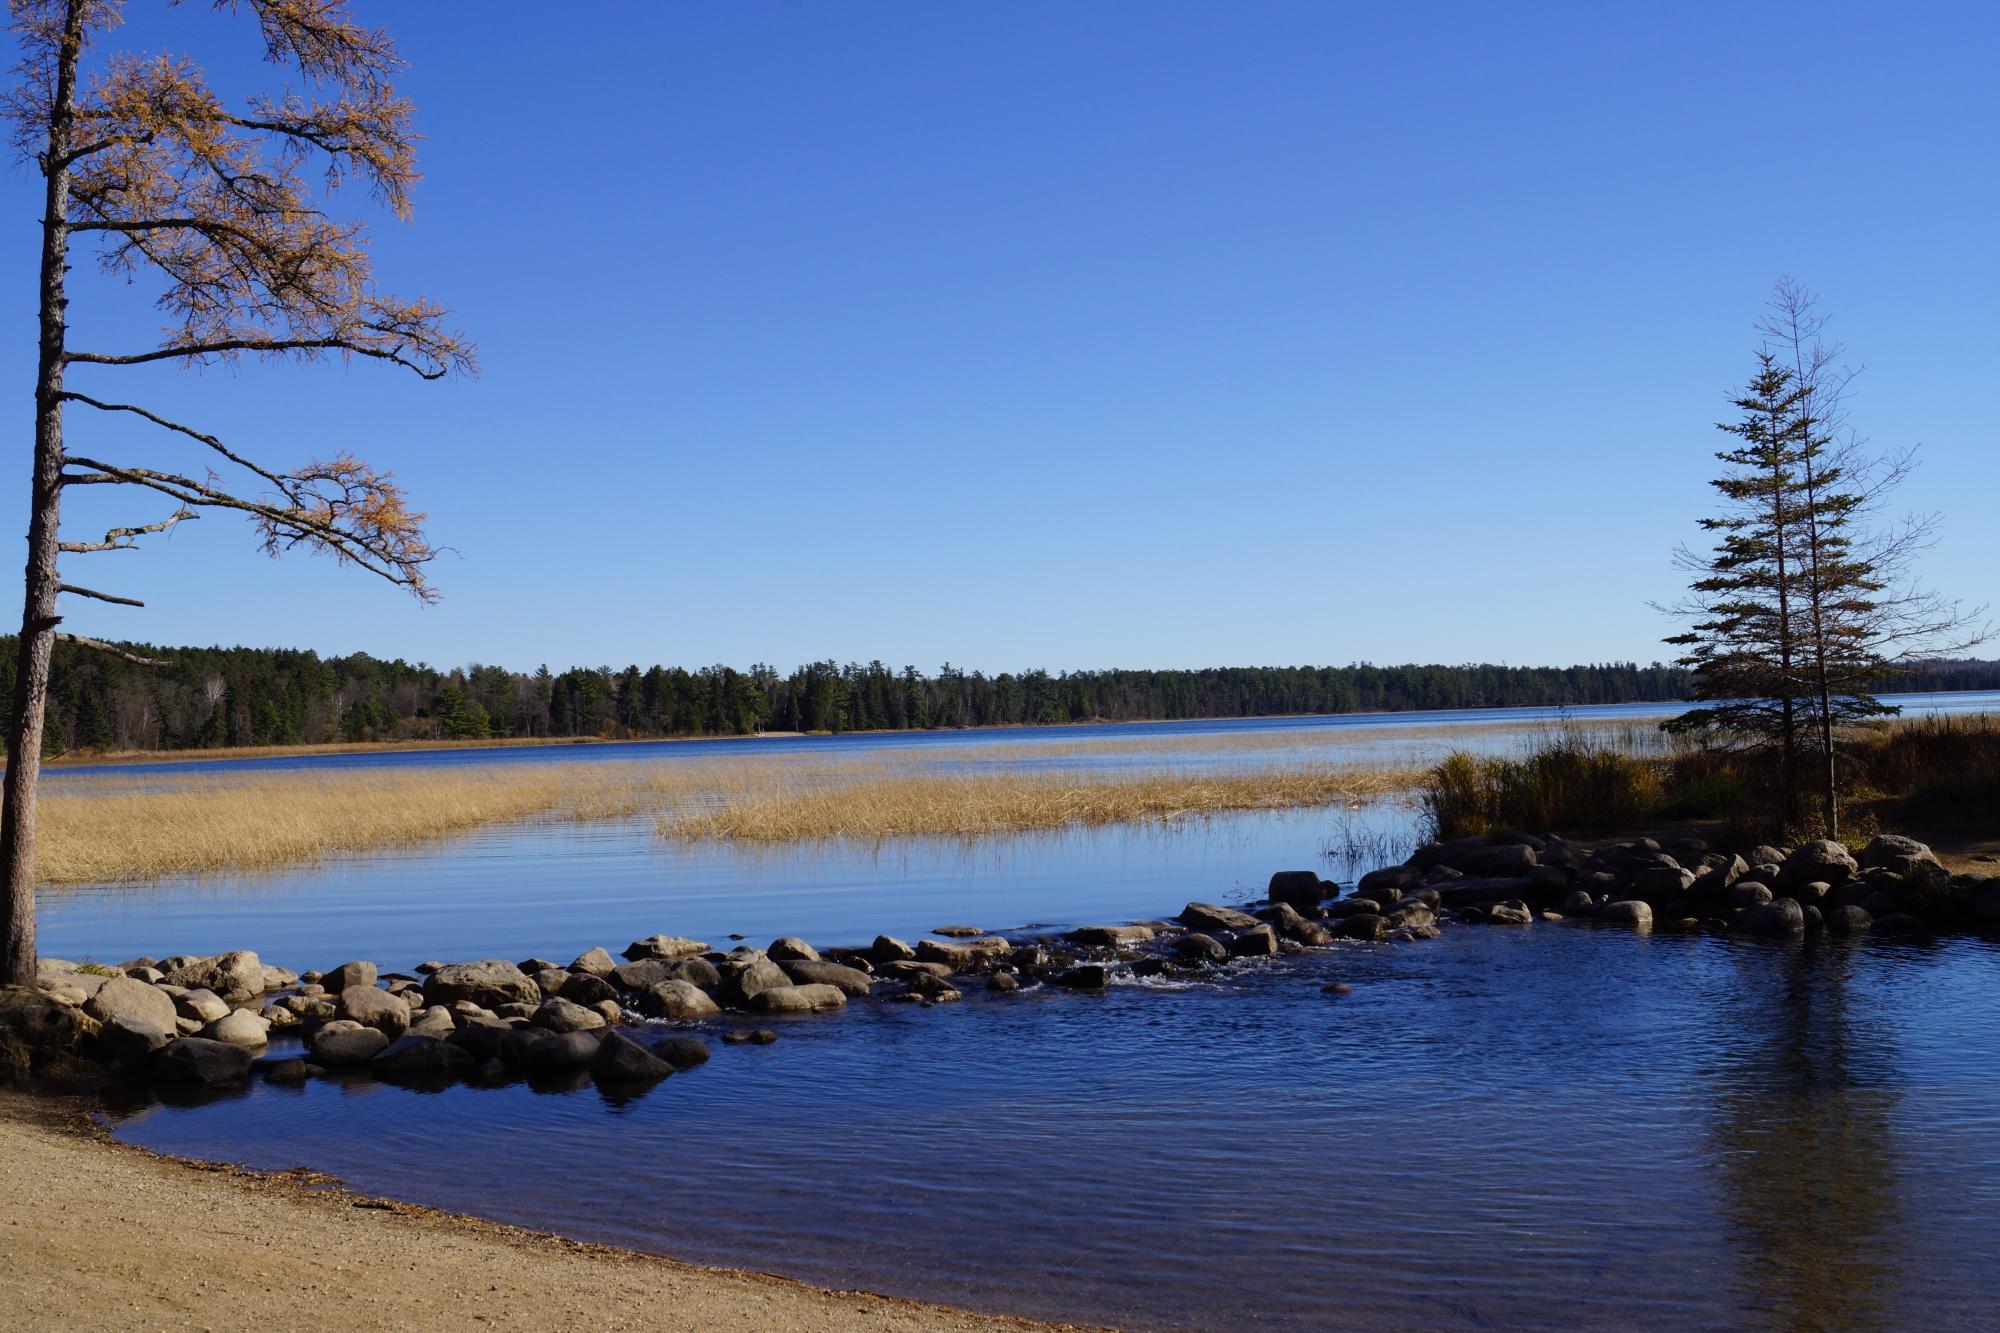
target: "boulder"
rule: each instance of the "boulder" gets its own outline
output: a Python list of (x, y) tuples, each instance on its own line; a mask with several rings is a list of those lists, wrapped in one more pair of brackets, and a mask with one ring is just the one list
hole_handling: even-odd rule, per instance
[(1423, 880), (1424, 871), (1415, 866), (1407, 864), (1376, 869), (1362, 876), (1355, 888), (1356, 896), (1374, 897), (1373, 891), (1380, 889), (1392, 890), (1398, 895), (1407, 889), (1418, 886)]
[(390, 1041), (380, 1030), (349, 1020), (337, 1020), (320, 1028), (311, 1039), (310, 1048), (313, 1061), (325, 1068), (336, 1069), (358, 1066), (371, 1059), (387, 1047)]
[(795, 985), (823, 984), (834, 986), (851, 998), (869, 995), (873, 980), (871, 976), (854, 968), (832, 962), (817, 960), (786, 961), (780, 966)]
[(459, 1045), (435, 1037), (412, 1032), (390, 1043), (369, 1061), (370, 1068), (383, 1076), (426, 1077), (456, 1077), (471, 1072), (476, 1063), (471, 1053)]
[(705, 990), (713, 990), (720, 982), (721, 974), (718, 968), (706, 958), (693, 957), (674, 961), (668, 964), (670, 978), (685, 981)]
[(208, 989), (226, 1001), (239, 1002), (254, 998), (264, 993), (263, 965), (254, 951), (234, 951), (211, 958), (185, 960), (180, 967), (167, 970), (166, 982), (189, 989)]
[(270, 1025), (265, 1019), (247, 1009), (237, 1009), (201, 1028), (199, 1036), (209, 1040), (223, 1042), (255, 1050), (268, 1044)]
[(1228, 948), (1219, 940), (1205, 932), (1190, 932), (1175, 942), (1175, 955), (1185, 962), (1220, 963), (1230, 957)]
[(255, 1067), (259, 1069), (266, 1081), (283, 1085), (300, 1084), (308, 1081), (317, 1074), (324, 1071), (302, 1059), (289, 1059), (257, 1063)]
[(719, 1006), (702, 990), (687, 981), (671, 979), (656, 984), (640, 994), (637, 1004), (640, 1012), (649, 1017), (674, 1021), (692, 1021), (707, 1018), (720, 1012)]
[(1451, 858), (1447, 863), (1464, 874), (1481, 877), (1507, 877), (1523, 875), (1531, 868), (1539, 864), (1535, 849), (1522, 843), (1502, 843), (1470, 850)]
[(91, 1017), (105, 1024), (122, 1015), (142, 1020), (149, 1025), (172, 1031), (175, 1027), (177, 1012), (175, 999), (156, 987), (128, 977), (118, 976), (104, 980), (84, 1002), (83, 1009)]
[(979, 927), (965, 924), (953, 924), (933, 929), (930, 934), (948, 938), (970, 938), (978, 936), (984, 933)]
[(1504, 925), (1529, 925), (1534, 920), (1533, 915), (1526, 905), (1518, 900), (1491, 905), (1488, 909), (1486, 920), (1489, 924)]
[(160, 1025), (144, 1017), (130, 1013), (120, 1013), (104, 1023), (95, 1036), (98, 1051), (106, 1058), (127, 1065), (135, 1065), (174, 1040), (178, 1033), (172, 1025)]
[(1070, 932), (1068, 937), (1072, 942), (1082, 946), (1115, 948), (1124, 947), (1146, 942), (1155, 938), (1156, 933), (1150, 926), (1136, 925), (1097, 925), (1081, 927)]
[(1564, 916), (1592, 916), (1597, 910), (1597, 903), (1588, 891), (1578, 890), (1571, 893), (1564, 901), (1560, 910)]
[[(580, 971), (568, 974), (555, 993), (560, 998), (578, 1005), (593, 1007), (608, 1001), (616, 1002), (619, 993), (608, 978), (611, 974), (602, 975)], [(663, 969), (664, 965), (654, 960), (651, 965)]]
[(685, 1036), (670, 1036), (651, 1045), (651, 1052), (677, 1071), (684, 1071), (698, 1066), (710, 1060), (710, 1052), (706, 1044), (696, 1038)]
[(607, 976), (615, 969), (615, 962), (607, 951), (600, 947), (593, 947), (577, 957), (569, 966), (568, 971), (595, 976)]
[(1648, 928), (1653, 924), (1653, 914), (1649, 905), (1640, 900), (1622, 900), (1605, 904), (1599, 908), (1595, 919), (1601, 923)]
[(1378, 941), (1386, 937), (1391, 927), (1387, 918), (1378, 913), (1364, 912), (1345, 917), (1332, 929), (1335, 937), (1368, 941)]
[(1899, 876), (1907, 876), (1917, 873), (1921, 868), (1938, 864), (1932, 849), (1918, 840), (1897, 835), (1885, 834), (1873, 838), (1860, 855), (1859, 866), (1863, 869), (1885, 869)]
[(765, 955), (774, 962), (815, 962), (821, 960), (821, 956), (807, 941), (795, 936), (785, 936), (773, 941)]
[(602, 1034), (592, 1031), (578, 1031), (556, 1034), (537, 1029), (540, 1040), (527, 1042), (519, 1048), (519, 1062), (529, 1074), (545, 1077), (559, 1075), (589, 1068), (596, 1058)]
[(915, 950), (905, 941), (886, 935), (878, 935), (868, 951), (870, 959), (878, 965), (891, 962), (913, 960), (916, 956)]
[(1004, 993), (1018, 990), (1021, 984), (1018, 975), (1008, 972), (998, 972), (989, 977), (986, 987), (991, 991)]
[(1230, 936), (1227, 943), (1228, 951), (1232, 956), (1247, 957), (1275, 955), (1277, 951), (1277, 938), (1275, 930), (1269, 924), (1261, 924), (1255, 927), (1236, 932)]
[(410, 1024), (409, 1004), (401, 998), (371, 984), (351, 986), (339, 992), (338, 1007), (342, 1017), (380, 1031), (390, 1042), (404, 1035)]
[(444, 1038), (459, 1026), (449, 1010), (441, 1006), (434, 1006), (424, 1010), (413, 1019), (408, 1030), (409, 1034)]
[(1248, 914), (1234, 909), (1201, 902), (1190, 902), (1178, 917), (1180, 923), (1195, 931), (1210, 931), (1252, 929), (1258, 924), (1255, 918)]
[(1834, 935), (1850, 935), (1869, 929), (1873, 923), (1873, 916), (1859, 905), (1850, 904), (1829, 909), (1825, 915), (1826, 929)]
[(211, 991), (201, 989), (182, 992), (173, 998), (174, 1008), (180, 1016), (194, 1019), (204, 1024), (214, 1021), (228, 1014), (230, 1006)]
[(593, 1076), (602, 1083), (634, 1083), (658, 1081), (674, 1072), (673, 1066), (636, 1041), (615, 1030), (607, 1034), (598, 1044), (589, 1065)]
[(1752, 910), (1770, 903), (1774, 899), (1771, 890), (1763, 884), (1753, 880), (1743, 880), (1732, 886), (1728, 892), (1727, 901), (1732, 908), (1743, 910)]
[(642, 991), (674, 976), (673, 965), (659, 959), (644, 959), (636, 961), (624, 963), (615, 968), (607, 980), (619, 988), (632, 991)]
[(954, 1001), (960, 998), (960, 991), (942, 976), (930, 972), (914, 971), (906, 975), (903, 991), (896, 998), (900, 999), (917, 998), (940, 1002)]
[(374, 987), (379, 977), (375, 963), (368, 961), (350, 961), (328, 971), (321, 976), (320, 982), (330, 993), (337, 994), (351, 987), (361, 986)]
[[(1108, 988), (1111, 975), (1111, 969), (1103, 964), (1090, 963), (1071, 967), (1056, 977), (1057, 983), (1069, 989), (1091, 991), (1101, 991)], [(1260, 931), (1269, 932), (1269, 927), (1258, 927)]]
[(655, 959), (669, 961), (698, 956), (706, 952), (708, 947), (705, 943), (684, 938), (657, 935), (634, 941), (624, 952), (626, 960)]
[(778, 1033), (770, 1029), (732, 1029), (724, 1034), (723, 1039), (726, 1044), (745, 1044), (768, 1045), (778, 1041)]
[(1781, 882), (1788, 884), (1800, 884), (1818, 881), (1836, 885), (1852, 876), (1858, 868), (1856, 861), (1842, 844), (1827, 838), (1803, 843), (1784, 860)]
[(1781, 937), (1804, 933), (1806, 927), (1805, 914), (1802, 906), (1797, 900), (1787, 897), (1754, 907), (1745, 912), (1741, 922), (1743, 929), (1750, 933), (1768, 936)]
[(807, 984), (803, 985), (785, 985), (761, 990), (752, 997), (750, 1007), (761, 1013), (795, 1013), (816, 1012), (840, 1008), (846, 1004), (847, 996), (836, 986), (824, 984)]
[(485, 1008), (497, 1010), (498, 1006), (510, 1003), (539, 1004), (543, 996), (537, 984), (512, 964), (498, 958), (472, 962), (446, 965), (424, 979), (422, 992), (427, 1005), (470, 1001)]
[(155, 1081), (180, 1085), (210, 1087), (240, 1082), (247, 1077), (253, 1058), (251, 1051), (243, 1046), (197, 1037), (178, 1037), (151, 1055), (149, 1069)]
[(1267, 895), (1269, 901), (1288, 903), (1296, 909), (1316, 912), (1320, 903), (1334, 886), (1326, 885), (1315, 872), (1310, 870), (1276, 871), (1270, 878)]
[(605, 1027), (606, 1023), (604, 1016), (595, 1010), (559, 997), (552, 997), (537, 1008), (531, 1020), (535, 1027), (558, 1033), (569, 1033)]
[(792, 985), (791, 980), (782, 969), (767, 959), (760, 958), (745, 964), (732, 966), (722, 977), (718, 985), (716, 998), (723, 1003), (739, 1007), (746, 1006), (764, 991)]
[[(0, 1033), (11, 1035), (25, 1050), (31, 1062), (39, 1062), (50, 1058), (74, 1054), (86, 1034), (101, 1025), (78, 1008), (62, 1002), (34, 987), (0, 986)], [(0, 1061), (0, 1076), (6, 1073), (5, 1063)]]

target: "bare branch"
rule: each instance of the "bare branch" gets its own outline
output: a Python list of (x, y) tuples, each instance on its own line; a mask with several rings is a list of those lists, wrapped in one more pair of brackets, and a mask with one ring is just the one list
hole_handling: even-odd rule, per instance
[(54, 635), (55, 639), (98, 651), (133, 664), (148, 667), (166, 667), (172, 665), (169, 661), (144, 657), (99, 640), (69, 632), (57, 631)]
[(261, 355), (273, 355), (291, 351), (317, 351), (337, 350), (345, 354), (361, 355), (401, 365), (427, 380), (441, 379), (450, 372), (450, 366), (427, 368), (401, 354), (401, 350), (379, 347), (341, 337), (301, 339), (277, 338), (235, 338), (183, 345), (169, 345), (149, 352), (130, 354), (66, 353), (67, 362), (112, 365), (134, 365), (173, 359), (195, 360), (206, 356), (251, 352)]
[[(283, 478), (228, 448), (216, 437), (162, 417), (146, 409), (130, 404), (104, 402), (70, 390), (63, 395), (65, 400), (77, 402), (104, 412), (128, 412), (170, 431), (182, 434), (207, 446), (232, 462), (249, 470), (275, 485), (283, 487), (285, 483)], [(115, 481), (112, 477), (99, 474), (88, 479), (92, 481)]]
[[(136, 542), (131, 539), (146, 535), (168, 531), (180, 522), (197, 519), (200, 515), (184, 507), (167, 518), (149, 525), (113, 528), (108, 530), (102, 542), (59, 542), (59, 550), (66, 553), (89, 553), (105, 551), (138, 549)], [(112, 475), (103, 478), (108, 481), (122, 480)]]
[(59, 592), (126, 606), (142, 608), (145, 604), (139, 600), (106, 593), (66, 583), (58, 584)]

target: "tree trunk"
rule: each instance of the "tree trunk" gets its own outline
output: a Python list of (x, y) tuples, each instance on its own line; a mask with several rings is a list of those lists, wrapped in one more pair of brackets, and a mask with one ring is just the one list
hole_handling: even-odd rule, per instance
[(57, 623), (59, 524), (63, 461), (62, 418), (70, 167), (69, 163), (77, 65), (81, 46), (83, 4), (74, 0), (68, 5), (58, 59), (44, 170), (46, 186), (39, 292), (39, 351), (35, 390), (35, 438), (23, 616), (15, 691), (7, 733), (8, 749), (4, 788), (0, 793), (0, 983), (30, 984), (36, 976), (35, 901), (36, 804), (51, 656)]

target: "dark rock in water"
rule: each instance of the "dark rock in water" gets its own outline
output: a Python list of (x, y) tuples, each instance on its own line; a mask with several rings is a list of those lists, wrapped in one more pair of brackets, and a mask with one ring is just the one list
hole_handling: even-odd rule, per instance
[(1530, 925), (1534, 916), (1524, 903), (1514, 901), (1495, 904), (1488, 908), (1487, 918), (1488, 924), (1509, 925)]
[(540, 1004), (543, 994), (535, 982), (511, 964), (502, 960), (490, 959), (475, 962), (446, 965), (425, 979), (422, 989), (425, 1004), (449, 1004), (466, 999), (490, 1010), (509, 1003)]
[(1907, 876), (1917, 873), (1921, 868), (1937, 865), (1936, 857), (1927, 845), (1917, 840), (1902, 836), (1885, 834), (1875, 837), (1864, 850), (1858, 863), (1862, 869), (1885, 869), (1899, 876)]
[(350, 987), (357, 986), (373, 987), (379, 978), (376, 966), (372, 961), (350, 961), (332, 969), (322, 975), (320, 982), (328, 992), (336, 995)]
[(1641, 870), (1634, 876), (1630, 887), (1634, 896), (1651, 904), (1684, 894), (1696, 882), (1697, 876), (1686, 869), (1653, 866)]
[(1605, 904), (1598, 911), (1596, 920), (1608, 924), (1649, 928), (1654, 921), (1650, 905), (1638, 900), (1625, 900)]
[(1191, 932), (1175, 942), (1175, 955), (1184, 961), (1219, 963), (1229, 958), (1229, 950), (1222, 942), (1205, 933)]
[(762, 1013), (802, 1013), (821, 1012), (845, 1006), (847, 997), (840, 989), (831, 985), (821, 984), (788, 985), (760, 990), (751, 1000), (750, 1007)]
[(482, 1025), (460, 1026), (444, 1039), (450, 1043), (463, 1049), (477, 1062), (482, 1063), (499, 1057), (504, 1039), (512, 1031), (508, 1028)]
[(740, 1007), (747, 1006), (761, 992), (793, 985), (791, 980), (782, 969), (767, 959), (758, 959), (745, 965), (733, 965), (722, 977), (718, 985), (716, 998), (722, 1002)]
[(253, 1058), (251, 1051), (241, 1046), (195, 1037), (179, 1037), (152, 1055), (149, 1067), (153, 1077), (161, 1083), (210, 1087), (240, 1082), (247, 1077)]
[(1873, 916), (1859, 905), (1850, 904), (1832, 908), (1826, 912), (1826, 927), (1830, 933), (1837, 935), (1848, 935), (1869, 929), (1873, 923)]
[(1395, 928), (1420, 929), (1433, 925), (1436, 920), (1436, 914), (1432, 907), (1416, 901), (1410, 901), (1398, 905), (1394, 910), (1385, 914)]
[(607, 1024), (604, 1016), (595, 1010), (556, 996), (546, 1001), (536, 1009), (531, 1019), (534, 1026), (558, 1033), (568, 1033), (601, 1028)]
[(957, 998), (959, 991), (948, 981), (934, 973), (913, 971), (906, 976), (903, 993), (929, 999)]
[(1386, 936), (1391, 926), (1386, 917), (1376, 913), (1361, 913), (1341, 920), (1332, 933), (1341, 938), (1369, 941), (1379, 941)]
[[(525, 975), (532, 977), (541, 972), (548, 971), (565, 971), (558, 962), (540, 957), (532, 957), (517, 963), (517, 968)], [(429, 968), (425, 975), (440, 970), (443, 964)]]
[(698, 956), (707, 952), (707, 946), (704, 942), (678, 937), (657, 935), (632, 942), (623, 953), (626, 960), (635, 961), (648, 958), (669, 961)]
[(208, 989), (228, 1002), (242, 1002), (262, 994), (265, 988), (263, 967), (257, 955), (249, 951), (234, 951), (211, 958), (184, 960), (179, 967), (167, 970), (166, 983), (189, 989)]
[(1156, 933), (1151, 927), (1139, 925), (1096, 925), (1082, 927), (1070, 932), (1068, 938), (1074, 943), (1087, 947), (1116, 948), (1144, 943), (1154, 939)]
[(774, 1043), (778, 1038), (778, 1033), (769, 1029), (732, 1029), (724, 1034), (723, 1040), (728, 1044), (749, 1044), (766, 1045)]
[(1325, 884), (1316, 872), (1308, 870), (1277, 871), (1270, 878), (1267, 895), (1269, 901), (1287, 903), (1300, 910), (1311, 909), (1316, 912), (1322, 900), (1327, 897), (1332, 886)]
[(861, 997), (869, 994), (873, 981), (871, 976), (851, 967), (828, 961), (804, 960), (781, 963), (782, 969), (796, 985), (820, 984), (833, 986), (849, 997)]
[(1277, 935), (1270, 925), (1260, 925), (1254, 928), (1237, 932), (1231, 935), (1228, 941), (1230, 955), (1243, 957), (1268, 956), (1277, 953)]
[(1590, 916), (1595, 914), (1598, 905), (1588, 891), (1578, 890), (1569, 895), (1564, 901), (1561, 908), (1562, 913), (1567, 916)]
[(602, 1033), (580, 1030), (547, 1037), (543, 1040), (526, 1045), (521, 1052), (521, 1063), (530, 1074), (553, 1075), (589, 1068), (596, 1056)]
[(785, 936), (774, 941), (766, 952), (768, 957), (775, 962), (816, 962), (821, 960), (821, 954), (803, 939), (795, 936)]
[(683, 1071), (697, 1067), (710, 1059), (710, 1051), (706, 1044), (696, 1038), (685, 1036), (673, 1036), (654, 1043), (651, 1048), (651, 1052), (678, 1071)]
[(1017, 990), (1020, 985), (1019, 977), (1012, 973), (1000, 972), (992, 975), (988, 980), (988, 989), (997, 992), (1011, 992)]
[(476, 1063), (471, 1054), (462, 1047), (441, 1039), (411, 1034), (398, 1038), (369, 1061), (369, 1067), (384, 1076), (427, 1077), (457, 1076), (470, 1072)]
[(1111, 973), (1109, 967), (1103, 964), (1085, 963), (1070, 968), (1058, 976), (1058, 983), (1070, 989), (1096, 991), (1108, 988)]
[(929, 933), (946, 938), (968, 938), (980, 936), (985, 932), (976, 927), (962, 924), (957, 924), (935, 928)]
[(1406, 864), (1378, 869), (1362, 876), (1355, 888), (1356, 896), (1372, 897), (1372, 891), (1378, 889), (1391, 889), (1398, 894), (1421, 883), (1424, 871), (1415, 866)]
[(338, 1006), (342, 1017), (379, 1030), (388, 1039), (393, 1041), (407, 1031), (410, 1020), (409, 1005), (402, 999), (370, 984), (352, 986), (339, 992)]
[(1793, 851), (1784, 861), (1781, 883), (1786, 885), (1801, 884), (1816, 881), (1837, 884), (1852, 876), (1858, 868), (1856, 861), (1843, 845), (1832, 840), (1822, 839), (1805, 843)]
[(670, 979), (679, 979), (704, 990), (711, 990), (720, 984), (721, 973), (713, 963), (702, 957), (692, 957), (668, 963)]
[[(575, 972), (570, 974), (557, 991), (557, 996), (562, 1000), (585, 1007), (592, 1007), (607, 1000), (616, 1001), (619, 992), (606, 977), (613, 974), (600, 975), (587, 972)], [(664, 964), (654, 961), (649, 965), (664, 968)]]
[(137, 1066), (180, 1034), (176, 1026), (162, 1026), (147, 1018), (128, 1013), (121, 1013), (103, 1024), (95, 1036), (95, 1047), (100, 1056), (127, 1066)]
[(1345, 995), (1352, 993), (1352, 987), (1345, 983), (1335, 982), (1322, 986), (1322, 993), (1333, 995)]
[(1805, 927), (1808, 933), (1817, 933), (1825, 929), (1825, 920), (1820, 908), (1813, 904), (1804, 904), (1803, 909)]
[(1258, 924), (1255, 918), (1246, 913), (1229, 908), (1205, 903), (1193, 902), (1188, 904), (1179, 915), (1180, 923), (1196, 931), (1232, 930), (1253, 928)]
[[(672, 965), (663, 960), (653, 959), (643, 959), (618, 965), (606, 980), (617, 987), (628, 991), (642, 991), (673, 976)], [(706, 967), (710, 966), (703, 960), (702, 965)], [(564, 998), (577, 999), (576, 995)]]
[(1757, 908), (1770, 903), (1773, 899), (1773, 894), (1767, 886), (1754, 880), (1745, 880), (1737, 883), (1728, 892), (1728, 904), (1734, 908), (1748, 910)]
[(1897, 912), (1876, 917), (1872, 924), (1872, 931), (1879, 934), (1902, 935), (1927, 935), (1932, 933), (1931, 926), (1919, 919), (1906, 913)]
[(659, 983), (641, 993), (637, 1002), (640, 1012), (650, 1017), (674, 1021), (693, 1021), (709, 1017), (720, 1012), (719, 1007), (706, 993), (686, 981), (671, 979)]
[(346, 1068), (360, 1065), (371, 1059), (389, 1044), (387, 1036), (378, 1029), (360, 1025), (352, 1020), (338, 1020), (319, 1029), (311, 1040), (311, 1055), (314, 1062), (326, 1068)]
[(1803, 933), (1807, 925), (1802, 905), (1796, 900), (1788, 897), (1774, 900), (1766, 904), (1753, 907), (1744, 913), (1742, 923), (1744, 930), (1754, 934), (1780, 937)]
[(878, 935), (869, 950), (870, 959), (879, 966), (886, 963), (911, 960), (916, 957), (915, 950), (902, 940), (886, 935)]
[(1024, 945), (1016, 948), (1009, 954), (1008, 964), (1023, 972), (1030, 972), (1048, 965), (1048, 952), (1038, 945)]
[(293, 1084), (307, 1082), (322, 1070), (302, 1059), (292, 1058), (270, 1062), (262, 1066), (261, 1072), (266, 1081), (281, 1084)]
[(592, 1075), (601, 1082), (645, 1082), (656, 1081), (674, 1072), (674, 1066), (637, 1042), (619, 1032), (611, 1032), (598, 1045), (590, 1064)]
[(1534, 848), (1518, 843), (1508, 843), (1474, 850), (1451, 859), (1448, 864), (1468, 875), (1491, 877), (1504, 877), (1522, 875), (1530, 868), (1539, 863)]

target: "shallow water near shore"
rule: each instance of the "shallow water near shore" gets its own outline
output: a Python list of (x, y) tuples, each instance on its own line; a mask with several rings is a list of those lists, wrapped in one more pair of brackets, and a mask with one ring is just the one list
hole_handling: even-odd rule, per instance
[[(839, 1014), (782, 1022), (774, 1046), (728, 1046), (708, 1027), (713, 1060), (638, 1095), (513, 1087), (416, 1090), (360, 1081), (266, 1086), (205, 1102), (115, 1107), (119, 1135), (176, 1154), (336, 1173), (355, 1188), (692, 1260), (1005, 1312), (1144, 1329), (1507, 1327), (1987, 1328), (1999, 1322), (2000, 1058), (2000, 944), (1974, 939), (1789, 944), (1539, 923), (1526, 929), (1454, 925), (1431, 943), (1342, 946), (1192, 984), (1126, 981), (1099, 997), (1043, 988), (931, 1008), (859, 1000)], [(75, 958), (246, 947), (299, 970), (364, 957), (405, 970), (425, 958), (568, 956), (660, 931), (763, 944), (781, 932), (839, 945), (961, 921), (1004, 931), (1168, 915), (1188, 902), (1257, 899), (1273, 869), (1313, 866), (1330, 876), (1414, 836), (1414, 812), (1387, 801), (1351, 811), (1259, 814), (958, 844), (747, 850), (666, 844), (635, 824), (494, 830), (432, 849), (362, 855), (310, 869), (49, 894), (42, 920), (45, 953)]]

